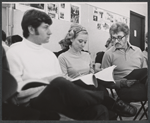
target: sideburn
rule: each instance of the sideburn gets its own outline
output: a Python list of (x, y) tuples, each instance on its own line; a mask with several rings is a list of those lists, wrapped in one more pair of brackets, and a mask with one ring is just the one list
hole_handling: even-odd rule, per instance
[(39, 33), (36, 27), (35, 29), (35, 35), (39, 35)]

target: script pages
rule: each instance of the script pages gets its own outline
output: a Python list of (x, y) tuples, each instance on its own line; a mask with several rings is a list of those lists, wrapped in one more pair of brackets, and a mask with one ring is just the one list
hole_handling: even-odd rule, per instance
[(146, 68), (142, 68), (138, 69), (134, 69), (131, 73), (124, 77), (125, 78), (129, 80), (136, 79), (134, 80), (144, 81), (142, 80), (147, 79), (148, 71), (148, 69)]
[(103, 71), (100, 71), (94, 74), (93, 73), (81, 76), (74, 79), (71, 81), (75, 81), (79, 79), (81, 80), (88, 85), (95, 85), (96, 84), (95, 79), (95, 78), (108, 82), (114, 82), (115, 83), (114, 77), (113, 76), (113, 72), (116, 67), (114, 64), (113, 66), (111, 66), (102, 70)]

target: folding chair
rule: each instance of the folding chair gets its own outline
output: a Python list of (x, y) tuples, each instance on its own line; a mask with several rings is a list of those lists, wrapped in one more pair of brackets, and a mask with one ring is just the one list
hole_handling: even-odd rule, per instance
[(128, 88), (123, 88), (119, 90), (116, 90), (118, 97), (122, 100), (128, 103), (135, 102), (140, 102), (141, 105), (137, 113), (134, 117), (133, 120), (137, 120), (138, 117), (142, 110), (144, 111), (142, 115), (138, 120), (142, 120), (142, 119), (145, 115), (147, 120), (148, 118), (147, 111), (149, 110), (145, 108), (145, 104), (147, 103), (148, 99), (147, 94), (147, 90), (145, 85), (141, 83), (137, 83)]
[(147, 120), (148, 119), (147, 110), (148, 112), (148, 108), (149, 107), (145, 108), (145, 105), (147, 101), (140, 101), (141, 105), (140, 109), (138, 111), (133, 120), (136, 120), (143, 108), (144, 113), (143, 111), (143, 113), (139, 119), (139, 120), (143, 120), (142, 119), (145, 115)]
[[(116, 89), (110, 89), (109, 87), (111, 94), (112, 98), (116, 99), (115, 98), (115, 95), (113, 91), (114, 90)], [(119, 114), (118, 116), (121, 121), (122, 121), (122, 118)]]

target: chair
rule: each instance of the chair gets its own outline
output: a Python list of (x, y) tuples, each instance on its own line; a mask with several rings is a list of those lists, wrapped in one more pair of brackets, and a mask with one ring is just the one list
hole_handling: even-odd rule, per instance
[(17, 87), (17, 83), (13, 76), (11, 75), (10, 74), (7, 70), (2, 70), (2, 100), (3, 102), (7, 100), (9, 98), (14, 94), (16, 93)]
[[(129, 88), (123, 88), (119, 90), (116, 90), (116, 92), (119, 98), (124, 101), (128, 103), (135, 102), (135, 103), (139, 102), (141, 105), (133, 119), (134, 120), (142, 120), (142, 119), (145, 115), (147, 120), (148, 118), (147, 112), (148, 110), (148, 106), (146, 110), (145, 106), (148, 100), (147, 94), (147, 90), (145, 85), (141, 83), (137, 83), (133, 85)], [(138, 119), (137, 119), (142, 110), (144, 111), (140, 118)], [(114, 94), (111, 88), (112, 97), (113, 95), (114, 97)], [(123, 119), (120, 116), (121, 120)]]

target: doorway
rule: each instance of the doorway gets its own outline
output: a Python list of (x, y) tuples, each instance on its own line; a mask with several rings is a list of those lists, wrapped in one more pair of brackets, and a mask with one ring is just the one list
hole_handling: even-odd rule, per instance
[(130, 11), (130, 43), (133, 45), (138, 47), (143, 51), (145, 47), (145, 16), (139, 14), (132, 11)]

